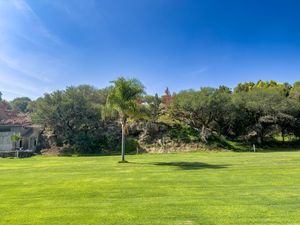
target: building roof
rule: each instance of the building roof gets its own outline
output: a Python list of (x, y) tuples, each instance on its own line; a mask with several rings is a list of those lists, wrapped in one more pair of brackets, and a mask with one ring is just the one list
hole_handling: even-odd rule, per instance
[(33, 124), (31, 122), (31, 120), (29, 114), (22, 113), (9, 109), (9, 104), (6, 102), (2, 101), (1, 103), (0, 101), (0, 125), (6, 125), (17, 126), (15, 125), (24, 126)]
[(30, 127), (28, 128), (21, 133), (22, 137), (30, 137), (34, 132), (34, 128)]

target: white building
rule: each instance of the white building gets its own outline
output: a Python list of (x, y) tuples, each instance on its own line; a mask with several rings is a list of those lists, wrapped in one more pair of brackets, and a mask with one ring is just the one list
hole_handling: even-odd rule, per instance
[[(15, 112), (8, 109), (8, 104), (4, 102), (0, 102), (0, 152), (4, 152), (11, 151), (15, 150), (17, 148), (21, 148), (25, 150), (30, 150), (35, 151), (38, 144), (39, 138), (41, 131), (40, 126), (36, 126), (31, 124), (30, 118), (28, 114), (20, 113)], [(16, 142), (12, 141), (12, 135), (20, 135), (20, 140)]]

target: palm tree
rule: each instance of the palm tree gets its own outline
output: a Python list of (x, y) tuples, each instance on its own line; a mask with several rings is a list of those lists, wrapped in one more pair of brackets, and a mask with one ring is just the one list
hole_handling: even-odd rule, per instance
[(137, 119), (140, 115), (140, 105), (137, 101), (143, 96), (144, 92), (144, 87), (140, 81), (136, 79), (126, 79), (123, 77), (121, 77), (116, 80), (112, 81), (113, 85), (108, 95), (106, 104), (102, 111), (102, 117), (105, 118), (116, 113), (117, 113), (118, 118), (121, 125), (122, 131), (121, 159), (121, 162), (125, 162), (125, 132), (128, 119)]
[(11, 136), (11, 140), (14, 144), (14, 148), (16, 155), (17, 159), (19, 157), (19, 153), (17, 149), (17, 143), (21, 141), (22, 139), (21, 135), (19, 134), (21, 133), (15, 133)]

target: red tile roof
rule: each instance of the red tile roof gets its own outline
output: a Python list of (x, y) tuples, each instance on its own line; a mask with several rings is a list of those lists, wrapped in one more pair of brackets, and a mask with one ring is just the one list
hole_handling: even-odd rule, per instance
[(9, 109), (9, 104), (6, 102), (2, 101), (1, 103), (0, 101), (0, 125), (20, 125), (22, 126), (31, 124), (31, 120), (29, 115), (24, 113), (19, 113), (15, 111)]

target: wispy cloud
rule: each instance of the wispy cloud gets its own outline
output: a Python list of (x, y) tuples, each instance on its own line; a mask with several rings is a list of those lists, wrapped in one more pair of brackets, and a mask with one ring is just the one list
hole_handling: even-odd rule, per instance
[(210, 67), (209, 66), (205, 66), (200, 68), (196, 70), (195, 70), (190, 73), (192, 75), (197, 75), (205, 72), (209, 70)]
[(31, 7), (27, 4), (25, 0), (13, 0), (12, 2), (16, 9), (21, 12), (25, 16), (34, 23), (34, 28), (36, 33), (45, 38), (46, 38), (56, 44), (61, 45), (62, 43), (62, 41), (56, 36), (49, 31), (44, 25), (41, 19), (40, 18)]
[[(100, 1), (94, 0), (83, 0), (85, 1), (80, 0), (66, 1), (44, 0), (49, 6), (55, 8), (59, 12), (64, 15), (64, 18), (71, 24), (76, 27), (86, 28), (103, 27), (107, 27), (108, 23), (107, 19), (105, 15), (106, 14), (102, 7), (98, 7)], [(101, 28), (101, 32), (108, 32), (103, 30)]]
[(48, 90), (50, 86), (55, 83), (55, 78), (60, 77), (63, 70), (63, 64), (61, 58), (64, 53), (70, 49), (59, 37), (49, 30), (38, 15), (25, 0), (0, 1), (0, 91), (4, 92), (4, 97), (10, 99), (17, 96), (24, 95), (34, 98)]
[(25, 67), (24, 64), (16, 59), (10, 58), (9, 56), (0, 53), (0, 61), (1, 61), (7, 65), (10, 68), (22, 74), (22, 75), (36, 79), (40, 81), (47, 82), (49, 82), (49, 78), (41, 76), (43, 74), (38, 74), (38, 72), (35, 72)]
[(29, 95), (30, 97), (34, 97), (38, 96), (39, 92), (39, 88), (33, 83), (25, 79), (23, 79), (13, 74), (6, 73), (5, 71), (1, 71), (0, 74), (0, 81), (1, 79), (0, 88), (1, 92), (8, 92), (16, 95), (23, 96)]

